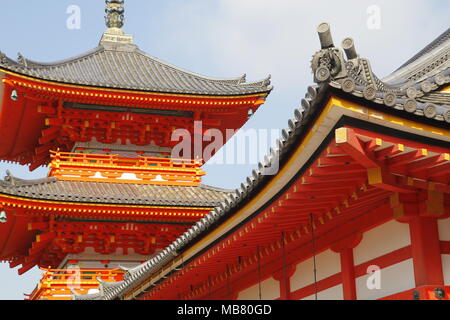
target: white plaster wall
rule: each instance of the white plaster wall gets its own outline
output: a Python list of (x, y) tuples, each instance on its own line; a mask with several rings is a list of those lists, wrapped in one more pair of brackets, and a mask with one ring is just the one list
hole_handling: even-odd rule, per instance
[(380, 289), (369, 290), (367, 286), (367, 280), (370, 275), (365, 275), (356, 279), (357, 300), (372, 300), (382, 298), (387, 296), (414, 288), (415, 286), (413, 263), (412, 259), (409, 259), (394, 265), (381, 269), (381, 274)]
[[(450, 218), (446, 218), (448, 219), (438, 220), (438, 223), (439, 237), (441, 241), (450, 241)], [(441, 255), (442, 263), (444, 280), (444, 284), (448, 286), (450, 285), (450, 255), (448, 254), (443, 254)]]
[(444, 283), (446, 286), (450, 286), (450, 254), (442, 254), (441, 257), (442, 261), (443, 273), (444, 279)]
[[(317, 281), (321, 280), (340, 272), (341, 271), (340, 262), (340, 255), (330, 250), (326, 250), (316, 256)], [(294, 291), (314, 283), (314, 269), (313, 258), (311, 258), (302, 262), (296, 266), (296, 270), (290, 281), (291, 287), (291, 291)]]
[[(323, 291), (317, 293), (317, 300), (343, 300), (343, 288), (341, 284), (336, 286), (335, 286)], [(300, 300), (315, 300), (315, 295), (311, 295)]]
[(441, 241), (450, 241), (450, 218), (446, 218), (448, 219), (438, 220), (438, 223), (439, 237)]
[[(261, 282), (261, 296), (262, 300), (274, 300), (280, 298), (280, 290), (279, 281), (272, 278), (270, 278)], [(238, 296), (237, 300), (259, 300), (259, 283), (249, 288), (240, 292)]]
[(361, 243), (353, 249), (354, 255), (354, 263), (357, 265), (389, 253), (393, 251), (407, 246), (411, 243), (410, 239), (409, 226), (405, 223), (400, 223), (392, 219), (391, 221), (372, 229), (364, 233)]

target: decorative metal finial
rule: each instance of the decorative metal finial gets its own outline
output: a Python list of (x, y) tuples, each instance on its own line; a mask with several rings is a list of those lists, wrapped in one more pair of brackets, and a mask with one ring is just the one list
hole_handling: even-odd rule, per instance
[(105, 11), (106, 15), (105, 18), (106, 26), (109, 28), (121, 28), (124, 24), (124, 10), (125, 12), (124, 5), (124, 0), (106, 0), (105, 3), (106, 3), (106, 7)]
[(105, 14), (106, 12), (105, 18), (106, 26), (109, 28), (104, 32), (99, 44), (106, 45), (109, 43), (122, 44), (133, 44), (133, 35), (126, 35), (121, 28), (123, 27), (125, 18), (124, 17), (124, 11), (125, 13), (124, 4), (125, 0), (105, 0), (106, 5)]

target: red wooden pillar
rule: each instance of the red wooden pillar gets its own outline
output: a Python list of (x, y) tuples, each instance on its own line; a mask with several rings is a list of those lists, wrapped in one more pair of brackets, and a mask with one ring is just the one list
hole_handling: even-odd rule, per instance
[(344, 300), (355, 300), (357, 299), (355, 279), (355, 270), (354, 263), (353, 248), (357, 246), (360, 242), (362, 238), (362, 234), (357, 234), (347, 238), (343, 239), (334, 244), (331, 247), (332, 250), (340, 254), (341, 269), (341, 273), (343, 290), (343, 294)]
[(395, 215), (397, 220), (401, 222), (405, 222), (409, 224), (411, 243), (411, 251), (414, 267), (414, 274), (416, 287), (427, 285), (444, 285), (444, 281), (438, 227), (438, 219), (444, 216), (445, 211), (443, 194), (431, 191), (408, 195), (394, 195), (392, 199), (397, 200)]
[(410, 218), (409, 222), (411, 241), (412, 258), (413, 258), (416, 287), (427, 285), (444, 285), (440, 245), (438, 230), (437, 219), (428, 217), (415, 216)]
[(353, 249), (347, 248), (340, 252), (341, 270), (342, 279), (343, 291), (344, 300), (356, 300), (357, 297), (356, 294), (355, 274), (354, 265)]
[(233, 301), (238, 299), (239, 294), (234, 292), (233, 292), (229, 294), (228, 293), (227, 300)]
[(294, 274), (296, 269), (294, 266), (290, 265), (289, 266), (285, 266), (285, 270), (282, 270), (274, 274), (273, 277), (275, 280), (279, 281), (280, 289), (280, 300), (290, 300), (291, 288), (290, 284), (290, 280), (293, 275)]

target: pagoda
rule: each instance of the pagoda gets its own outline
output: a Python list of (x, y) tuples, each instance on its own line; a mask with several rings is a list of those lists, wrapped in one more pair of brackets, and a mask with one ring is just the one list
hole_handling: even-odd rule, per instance
[(19, 266), (18, 273), (22, 274), (36, 266), (45, 270), (43, 279), (29, 299), (69, 299), (72, 293), (84, 294), (103, 289), (103, 283), (123, 280), (125, 271), (154, 257), (220, 203), (230, 191), (201, 184), (202, 165), (209, 159), (202, 154), (207, 142), (200, 140), (199, 147), (191, 140), (193, 153), (172, 155), (180, 140), (172, 137), (179, 128), (193, 137), (204, 137), (210, 128), (220, 130), (225, 138), (227, 129), (239, 129), (264, 102), (271, 90), (270, 78), (255, 82), (246, 82), (245, 76), (231, 79), (214, 79), (190, 72), (166, 63), (142, 51), (122, 29), (124, 22), (124, 0), (106, 0), (106, 29), (97, 48), (73, 58), (53, 63), (36, 62), (19, 55), (17, 62), (0, 53), (0, 137), (0, 160), (29, 166), (31, 171), (41, 166), (49, 166), (48, 177), (36, 180), (19, 179), (9, 172), (0, 184), (0, 260), (8, 262), (12, 268)]

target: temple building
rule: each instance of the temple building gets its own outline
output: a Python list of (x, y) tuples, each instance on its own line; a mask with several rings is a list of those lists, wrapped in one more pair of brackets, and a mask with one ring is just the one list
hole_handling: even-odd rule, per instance
[(18, 62), (0, 55), (1, 84), (0, 159), (27, 165), (32, 169), (48, 164), (49, 177), (38, 180), (21, 180), (8, 173), (0, 185), (0, 258), (23, 273), (38, 265), (45, 275), (28, 299), (119, 300), (338, 300), (376, 299), (405, 300), (450, 300), (450, 28), (386, 78), (377, 78), (369, 61), (359, 55), (353, 39), (346, 38), (336, 47), (329, 24), (323, 22), (317, 29), (320, 45), (311, 62), (314, 84), (307, 88), (305, 97), (270, 153), (234, 191), (202, 185), (205, 143), (199, 149), (192, 141), (194, 153), (173, 156), (179, 141), (172, 136), (180, 128), (194, 137), (208, 135), (208, 129), (239, 129), (266, 100), (272, 88), (269, 78), (256, 82), (246, 82), (245, 76), (233, 79), (212, 79), (171, 66), (139, 50), (132, 37), (123, 33), (124, 0), (107, 0), (106, 29), (97, 48), (72, 59), (50, 64), (34, 62), (19, 55)]
[[(284, 300), (333, 299), (396, 299), (417, 300), (450, 299), (450, 29), (443, 34), (386, 78), (380, 79), (374, 73), (368, 60), (360, 57), (351, 38), (344, 39), (341, 48), (335, 46), (329, 24), (323, 23), (318, 28), (321, 49), (313, 55), (312, 66), (315, 84), (307, 88), (305, 96), (277, 144), (266, 158), (236, 190), (230, 194), (213, 210), (153, 258), (123, 274), (123, 280), (102, 284), (100, 293), (88, 295), (73, 294), (73, 299), (90, 300), (137, 299), (141, 300), (276, 299)], [(274, 175), (265, 174), (279, 164), (280, 170)]]
[(44, 270), (44, 277), (28, 299), (70, 299), (72, 294), (86, 294), (99, 291), (100, 284), (124, 280), (127, 270), (153, 258), (217, 206), (231, 191), (203, 185), (200, 180), (205, 173), (201, 167), (209, 158), (202, 158), (206, 141), (191, 141), (193, 152), (177, 154), (174, 149), (180, 141), (173, 136), (179, 129), (194, 137), (203, 137), (213, 128), (224, 134), (227, 129), (238, 130), (263, 103), (272, 89), (269, 78), (255, 82), (247, 82), (245, 76), (229, 79), (210, 78), (175, 67), (143, 52), (122, 29), (124, 22), (124, 0), (107, 0), (106, 5), (106, 29), (97, 48), (73, 58), (53, 63), (36, 62), (19, 55), (16, 62), (0, 52), (0, 137), (0, 160), (26, 165), (32, 170), (42, 166), (49, 166), (48, 178), (36, 180), (26, 180), (15, 177), (9, 172), (0, 184), (0, 260), (8, 262), (12, 268), (19, 266), (19, 275), (37, 266)]

